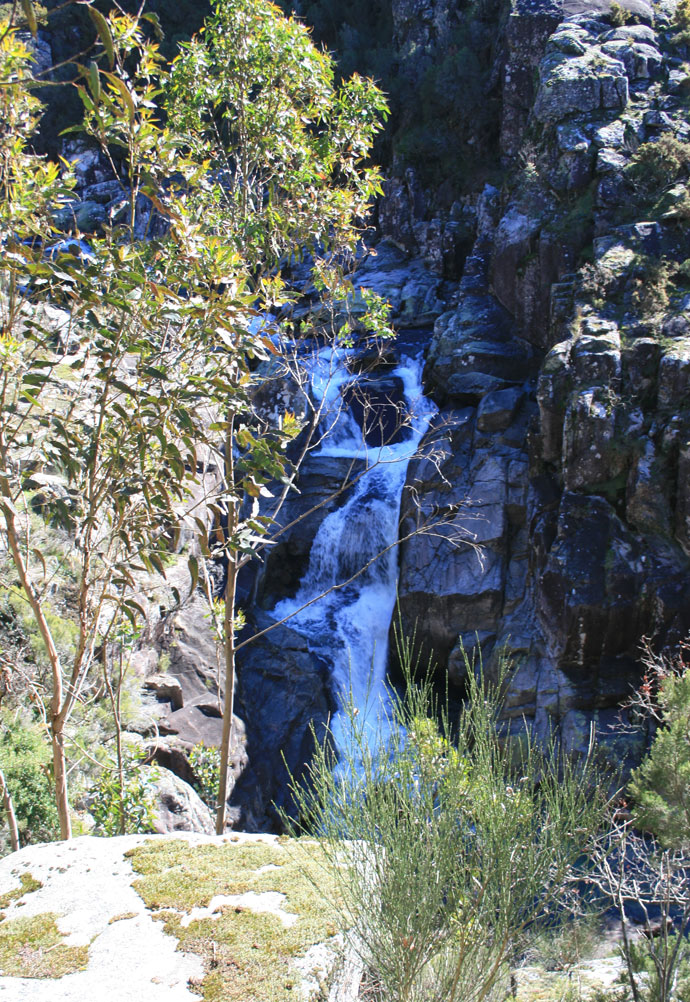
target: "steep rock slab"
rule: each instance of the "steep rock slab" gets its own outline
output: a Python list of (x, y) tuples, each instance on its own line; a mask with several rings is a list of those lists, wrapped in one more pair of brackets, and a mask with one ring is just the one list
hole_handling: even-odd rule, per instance
[[(235, 826), (256, 830), (280, 831), (282, 827), (275, 807), (291, 809), (292, 804), (289, 789), (290, 779), (301, 780), (311, 758), (315, 741), (323, 740), (328, 719), (334, 709), (327, 669), (310, 651), (305, 638), (287, 626), (279, 626), (238, 652), (238, 679), (237, 700), (239, 712), (247, 722), (246, 746), (248, 761), (233, 791), (230, 808), (239, 820)], [(258, 633), (275, 622), (267, 614), (259, 613), (253, 627)]]

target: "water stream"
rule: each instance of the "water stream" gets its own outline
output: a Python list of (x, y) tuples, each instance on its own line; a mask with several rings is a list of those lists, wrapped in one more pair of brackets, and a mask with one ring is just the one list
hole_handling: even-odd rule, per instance
[[(404, 357), (385, 377), (401, 386), (404, 399), (404, 428), (382, 445), (370, 446), (350, 407), (342, 407), (343, 395), (355, 379), (345, 366), (349, 353), (324, 349), (319, 353), (311, 375), (313, 397), (330, 405), (340, 404), (336, 419), (329, 418), (333, 407), (325, 407), (328, 432), (316, 454), (362, 461), (364, 471), (346, 502), (324, 519), (313, 542), (308, 569), (294, 598), (282, 600), (273, 611), (278, 618), (295, 613), (289, 624), (306, 637), (311, 650), (331, 666), (332, 685), (341, 706), (350, 699), (357, 712), (357, 724), (369, 742), (385, 741), (386, 672), (390, 624), (394, 612), (398, 574), (397, 545), (400, 501), (410, 458), (414, 455), (436, 407), (423, 396), (421, 382), (422, 357)], [(347, 755), (352, 738), (348, 715), (341, 708), (331, 723), (339, 753)], [(303, 609), (304, 604), (325, 592), (326, 596)]]

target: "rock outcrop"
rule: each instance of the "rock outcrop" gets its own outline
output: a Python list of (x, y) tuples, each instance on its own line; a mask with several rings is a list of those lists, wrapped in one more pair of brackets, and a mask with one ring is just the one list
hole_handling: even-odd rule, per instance
[[(343, 952), (332, 914), (306, 875), (317, 849), (302, 842), (287, 847), (270, 836), (197, 836), (125, 836), (113, 838), (82, 837), (68, 842), (29, 846), (0, 860), (0, 929), (3, 939), (0, 997), (15, 1002), (77, 1002), (89, 998), (116, 999), (120, 1002), (192, 1002), (208, 992), (221, 992), (224, 997), (245, 997), (258, 977), (267, 989), (273, 984), (307, 1002), (324, 998), (323, 988), (330, 984), (329, 1002), (355, 1002), (362, 971), (355, 957), (341, 969), (336, 963)], [(51, 928), (50, 942), (42, 932)], [(163, 899), (170, 907), (160, 910)]]
[[(435, 475), (423, 461), (411, 467), (408, 483), (429, 518), (458, 505), (445, 539), (417, 537), (401, 546), (400, 600), (404, 618), (452, 681), (462, 682), (464, 665), (459, 646), (472, 649), (476, 630), (485, 653), (505, 647), (517, 663), (506, 712), (543, 734), (556, 727), (569, 751), (585, 750), (592, 722), (616, 763), (628, 763), (640, 754), (642, 737), (623, 739), (615, 727), (620, 705), (640, 679), (640, 640), (649, 636), (659, 648), (676, 644), (690, 629), (686, 495), (689, 421), (687, 292), (682, 264), (690, 252), (685, 215), (674, 208), (686, 197), (687, 167), (666, 163), (651, 186), (637, 164), (669, 159), (672, 142), (684, 142), (688, 130), (670, 71), (678, 61), (668, 5), (630, 4), (630, 24), (612, 26), (607, 5), (553, 4), (514, 4), (507, 37), (528, 39), (519, 73), (513, 66), (518, 46), (510, 42), (504, 89), (503, 153), (507, 163), (520, 154), (499, 204), (490, 192), (491, 217), (466, 264), (457, 306), (437, 320), (427, 362), (428, 386), (442, 405), (439, 423), (450, 422), (447, 451)], [(476, 299), (478, 260), (484, 263), (489, 275)], [(529, 80), (528, 66), (539, 68), (536, 89)]]

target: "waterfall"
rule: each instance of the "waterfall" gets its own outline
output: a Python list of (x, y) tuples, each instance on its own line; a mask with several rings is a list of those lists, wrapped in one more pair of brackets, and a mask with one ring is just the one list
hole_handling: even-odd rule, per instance
[[(340, 703), (351, 699), (367, 741), (386, 740), (381, 728), (387, 696), (385, 683), (390, 625), (395, 605), (398, 573), (397, 544), (400, 500), (410, 458), (415, 454), (435, 408), (421, 393), (421, 358), (404, 358), (385, 377), (402, 385), (406, 419), (401, 441), (371, 447), (349, 408), (342, 406), (343, 396), (354, 381), (345, 364), (352, 352), (324, 349), (318, 354), (311, 376), (312, 393), (318, 401), (337, 406), (337, 417), (329, 419), (334, 409), (325, 406), (324, 437), (316, 455), (349, 458), (363, 462), (364, 470), (347, 501), (324, 519), (313, 541), (308, 569), (294, 598), (282, 600), (274, 609), (276, 619), (291, 615), (290, 626), (306, 636), (310, 649), (330, 666), (333, 689)], [(349, 745), (348, 716), (340, 709), (331, 724), (336, 744), (341, 754)], [(325, 597), (301, 608), (326, 591)]]

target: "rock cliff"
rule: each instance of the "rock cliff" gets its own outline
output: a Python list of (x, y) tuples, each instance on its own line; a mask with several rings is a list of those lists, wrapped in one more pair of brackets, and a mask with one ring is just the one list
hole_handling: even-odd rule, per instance
[[(458, 533), (481, 545), (478, 553), (420, 536), (401, 546), (400, 599), (404, 625), (416, 630), (453, 682), (461, 682), (464, 668), (458, 647), (473, 648), (478, 635), (485, 655), (505, 646), (517, 665), (508, 698), (508, 713), (543, 734), (555, 724), (568, 750), (585, 750), (592, 722), (616, 762), (640, 754), (639, 738), (623, 740), (616, 728), (619, 707), (640, 677), (640, 640), (648, 636), (660, 647), (675, 645), (690, 628), (688, 541), (689, 319), (687, 192), (689, 153), (684, 98), (688, 81), (687, 40), (673, 20), (673, 4), (631, 3), (610, 11), (608, 3), (514, 3), (505, 31), (500, 150), (506, 169), (501, 190), (486, 187), (474, 206), (478, 235), (459, 282), (458, 304), (437, 318), (426, 362), (427, 387), (441, 405), (441, 418), (455, 416), (440, 477), (429, 477), (423, 461), (410, 470), (408, 487), (431, 518), (442, 507), (460, 503), (455, 522)], [(403, 502), (402, 521), (414, 513)]]

